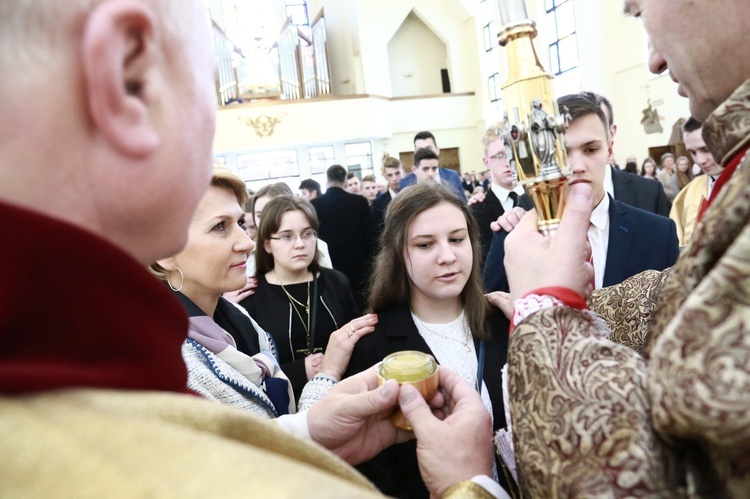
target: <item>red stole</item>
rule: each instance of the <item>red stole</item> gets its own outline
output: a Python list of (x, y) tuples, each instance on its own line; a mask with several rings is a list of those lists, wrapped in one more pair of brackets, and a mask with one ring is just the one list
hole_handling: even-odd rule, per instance
[(744, 157), (744, 156), (749, 147), (747, 147), (736, 154), (722, 172), (718, 179), (717, 179), (712, 192), (707, 202), (702, 200), (697, 217), (696, 224), (701, 221), (705, 212), (716, 198), (723, 187), (733, 175)]
[(187, 392), (187, 373), (181, 354), (181, 345), (187, 334), (188, 321), (183, 306), (144, 267), (112, 244), (80, 228), (46, 216), (0, 202), (0, 307), (0, 392), (19, 393), (79, 387)]

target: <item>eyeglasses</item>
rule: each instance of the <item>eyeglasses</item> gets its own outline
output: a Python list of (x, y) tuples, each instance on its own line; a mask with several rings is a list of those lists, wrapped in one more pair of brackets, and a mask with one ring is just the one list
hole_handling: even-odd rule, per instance
[(492, 159), (504, 160), (508, 159), (508, 156), (506, 152), (501, 152), (495, 155), (489, 157)]
[(277, 236), (270, 236), (269, 239), (277, 240), (285, 244), (288, 244), (296, 241), (297, 237), (301, 238), (303, 242), (307, 242), (315, 239), (317, 235), (316, 231), (312, 230), (306, 230), (298, 234), (290, 232), (281, 234)]

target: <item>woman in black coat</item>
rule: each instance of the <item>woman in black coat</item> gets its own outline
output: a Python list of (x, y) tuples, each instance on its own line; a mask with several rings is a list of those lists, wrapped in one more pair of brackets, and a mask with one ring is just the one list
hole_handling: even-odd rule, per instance
[[(502, 395), (501, 370), (507, 358), (507, 335), (500, 334), (503, 315), (492, 311), (484, 296), (481, 283), (481, 248), (477, 223), (464, 203), (444, 186), (430, 184), (418, 184), (403, 191), (390, 203), (381, 237), (382, 250), (377, 258), (372, 278), (370, 306), (378, 315), (378, 323), (373, 333), (363, 338), (354, 349), (347, 375), (357, 373), (375, 364), (391, 353), (403, 350), (418, 350), (432, 355), (438, 363), (455, 371), (479, 391), (486, 408), (492, 416), (494, 430), (506, 426)], [(419, 472), (415, 441), (393, 446), (358, 468), (387, 495), (405, 498), (429, 497)]]
[(291, 382), (296, 398), (298, 398), (305, 383), (315, 375), (320, 367), (331, 333), (342, 329), (346, 331), (344, 348), (336, 348), (342, 374), (348, 364), (348, 357), (359, 338), (373, 331), (378, 318), (372, 314), (358, 317), (356, 305), (345, 276), (336, 270), (321, 268), (318, 263), (318, 253), (316, 249), (318, 221), (314, 209), (308, 201), (296, 196), (283, 195), (273, 199), (265, 206), (257, 232), (255, 253), (258, 284), (254, 294), (239, 302), (268, 334), (275, 340), (281, 366)]

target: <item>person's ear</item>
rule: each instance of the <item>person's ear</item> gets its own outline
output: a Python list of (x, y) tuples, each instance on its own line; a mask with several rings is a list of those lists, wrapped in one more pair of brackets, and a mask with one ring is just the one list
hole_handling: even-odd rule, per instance
[(272, 256), (273, 256), (273, 253), (271, 243), (269, 239), (265, 240), (263, 245), (266, 252), (268, 254)]
[(120, 153), (136, 157), (145, 157), (158, 148), (159, 134), (152, 114), (154, 101), (166, 88), (154, 88), (163, 69), (164, 60), (159, 55), (162, 51), (163, 36), (157, 23), (155, 14), (145, 3), (134, 0), (112, 0), (100, 4), (92, 10), (84, 25), (81, 50), (87, 102), (91, 119), (96, 128)]
[(161, 259), (156, 261), (157, 264), (167, 271), (170, 272), (175, 270), (176, 265), (174, 257), (168, 257), (170, 258)]
[(415, 165), (413, 165), (411, 169), (412, 172), (416, 175), (416, 174), (418, 170), (417, 166)]

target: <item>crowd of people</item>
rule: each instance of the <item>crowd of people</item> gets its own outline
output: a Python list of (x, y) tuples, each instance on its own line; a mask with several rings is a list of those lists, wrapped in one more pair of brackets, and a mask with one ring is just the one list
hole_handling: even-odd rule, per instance
[[(314, 180), (302, 180), (297, 195), (285, 184), (268, 184), (249, 197), (244, 181), (226, 167), (211, 165), (214, 125), (213, 58), (203, 2), (178, 0), (73, 0), (63, 3), (10, 0), (0, 3), (0, 47), (0, 67), (22, 80), (0, 82), (0, 213), (4, 222), (0, 253), (0, 428), (0, 496), (319, 497), (744, 497), (750, 489), (750, 265), (750, 158), (750, 68), (740, 57), (748, 12), (743, 1), (695, 2), (675, 7), (665, 0), (626, 0), (626, 13), (642, 18), (650, 39), (649, 67), (655, 74), (668, 70), (690, 102), (691, 115), (681, 130), (689, 158), (666, 154), (657, 162), (629, 157), (624, 172), (612, 166), (617, 128), (610, 100), (594, 91), (561, 96), (557, 103), (571, 115), (565, 138), (570, 174), (564, 214), (554, 237), (539, 233), (532, 201), (512, 180), (512, 155), (500, 122), (489, 126), (482, 137), (484, 171), (462, 175), (441, 165), (437, 138), (429, 130), (416, 133), (409, 174), (398, 159), (385, 156), (380, 172), (385, 182), (330, 165), (325, 190)], [(426, 400), (413, 386), (380, 377), (378, 363), (391, 352), (426, 352), (437, 362), (438, 392)], [(409, 431), (390, 422), (395, 410), (402, 412)]]

